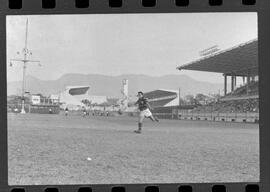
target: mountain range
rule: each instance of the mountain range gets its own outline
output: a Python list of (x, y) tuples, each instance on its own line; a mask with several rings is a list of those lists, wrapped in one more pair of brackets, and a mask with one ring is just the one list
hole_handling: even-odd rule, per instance
[[(168, 75), (157, 77), (150, 76), (144, 75), (130, 74), (126, 74), (117, 76), (110, 76), (95, 74), (66, 74), (55, 80), (41, 80), (35, 77), (31, 76), (26, 76), (26, 91), (29, 91), (31, 93), (40, 93), (44, 95), (57, 94), (64, 90), (66, 86), (77, 86), (86, 85), (90, 86), (90, 91), (88, 92), (92, 95), (102, 95), (110, 97), (120, 97), (121, 93), (122, 79), (128, 79), (129, 83), (129, 95), (135, 96), (138, 91), (145, 91), (143, 92), (151, 91), (157, 89), (163, 89), (178, 90), (180, 89), (181, 95), (203, 93), (203, 94), (216, 93), (223, 88), (222, 84), (213, 83), (198, 81), (186, 75)], [(14, 82), (8, 82), (7, 87), (7, 95), (21, 94), (22, 81), (16, 81)]]

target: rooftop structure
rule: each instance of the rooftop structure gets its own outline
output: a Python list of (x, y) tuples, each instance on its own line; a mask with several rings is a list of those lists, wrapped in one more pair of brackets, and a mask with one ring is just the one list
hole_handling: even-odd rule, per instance
[(67, 86), (64, 91), (59, 94), (59, 98), (60, 104), (61, 102), (64, 107), (67, 107), (75, 110), (80, 108), (85, 107), (85, 104), (81, 101), (85, 100), (87, 100), (92, 104), (101, 104), (107, 102), (107, 100), (106, 96), (98, 96), (90, 95), (89, 92), (90, 86)]
[(249, 85), (251, 81), (255, 81), (255, 79), (258, 75), (258, 40), (256, 39), (250, 41), (228, 49), (221, 51), (216, 52), (210, 55), (203, 57), (200, 59), (177, 67), (178, 70), (189, 70), (202, 71), (209, 72), (222, 73), (224, 77), (224, 95), (228, 94), (227, 87), (227, 77), (231, 76), (231, 92), (235, 91), (236, 85), (237, 77), (242, 77), (244, 82), (248, 85), (246, 86), (248, 94)]

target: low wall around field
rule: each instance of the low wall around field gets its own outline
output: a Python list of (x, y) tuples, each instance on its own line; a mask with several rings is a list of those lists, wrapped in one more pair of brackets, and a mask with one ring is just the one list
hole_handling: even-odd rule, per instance
[[(26, 113), (30, 113), (47, 114), (59, 114), (60, 112), (60, 107), (57, 105), (37, 105), (25, 104), (25, 106), (24, 108)], [(16, 104), (18, 105), (9, 105), (7, 106), (8, 112), (19, 113), (20, 113), (22, 108), (21, 104)], [(14, 110), (17, 109), (17, 111)]]
[(154, 113), (155, 116), (162, 119), (169, 119), (188, 120), (196, 120), (211, 121), (215, 121), (234, 122), (255, 123), (259, 123), (259, 113), (257, 112), (253, 112), (237, 113), (239, 112), (231, 113), (219, 113), (215, 112), (211, 113), (204, 113), (202, 112), (198, 113), (187, 111), (176, 111), (172, 110), (171, 113)]

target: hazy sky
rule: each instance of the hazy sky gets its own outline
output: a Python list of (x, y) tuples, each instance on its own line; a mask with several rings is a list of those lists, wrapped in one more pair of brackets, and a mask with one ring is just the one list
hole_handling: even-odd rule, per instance
[[(44, 80), (56, 79), (67, 73), (80, 73), (87, 74), (92, 73), (109, 75), (132, 74), (145, 74), (155, 76), (160, 76), (168, 74), (185, 74), (202, 81), (218, 82), (222, 82), (222, 74), (186, 71), (177, 71), (176, 67), (187, 63), (199, 58), (199, 51), (217, 44), (222, 50), (256, 38), (257, 38), (257, 13), (182, 13), (178, 14), (133, 14), (73, 15), (7, 16), (7, 65), (11, 58), (21, 58), (22, 54), (18, 56), (17, 52), (22, 50), (24, 46), (25, 34), (25, 27), (26, 19), (29, 18), (29, 28), (28, 47), (34, 54), (29, 58), (41, 60), (42, 68), (30, 63), (27, 69), (27, 74), (37, 77)], [(22, 65), (17, 63), (12, 67), (7, 66), (7, 77), (8, 82), (22, 80)]]

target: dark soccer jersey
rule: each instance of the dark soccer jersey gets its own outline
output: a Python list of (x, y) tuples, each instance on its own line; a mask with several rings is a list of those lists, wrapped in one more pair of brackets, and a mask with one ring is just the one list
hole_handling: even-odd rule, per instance
[(143, 98), (139, 98), (136, 103), (137, 105), (138, 103), (138, 107), (140, 111), (142, 111), (148, 108), (148, 102), (146, 98), (142, 97)]

